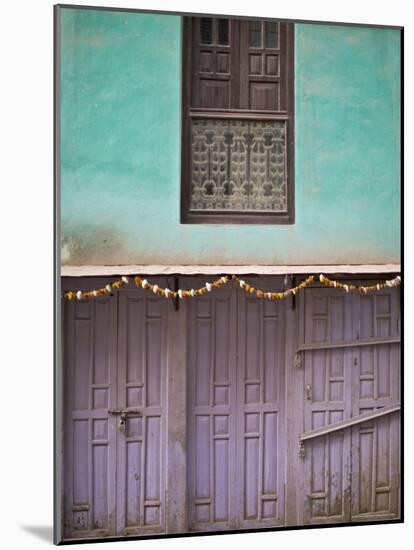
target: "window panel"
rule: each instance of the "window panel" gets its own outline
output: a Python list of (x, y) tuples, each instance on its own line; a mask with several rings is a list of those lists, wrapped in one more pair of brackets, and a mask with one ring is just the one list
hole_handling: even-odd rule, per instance
[(286, 162), (286, 134), (284, 121), (262, 121), (197, 119), (192, 124), (192, 185), (190, 210), (199, 210), (257, 212), (287, 212)]
[(211, 18), (201, 18), (200, 21), (200, 40), (202, 44), (212, 44), (213, 38), (213, 19)]
[(250, 21), (249, 24), (249, 43), (250, 47), (256, 47), (260, 48), (262, 45), (262, 25), (260, 21)]
[(266, 48), (277, 48), (278, 46), (278, 23), (274, 22), (266, 22), (265, 45)]
[(219, 19), (218, 22), (218, 44), (221, 45), (228, 45), (229, 43), (229, 21), (226, 19)]

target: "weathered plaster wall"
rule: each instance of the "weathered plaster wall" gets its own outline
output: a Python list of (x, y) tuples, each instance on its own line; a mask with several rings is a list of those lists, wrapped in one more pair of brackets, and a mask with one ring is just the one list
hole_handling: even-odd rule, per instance
[(121, 12), (110, 12), (62, 8), (61, 13), (61, 198), (62, 264), (67, 265), (138, 264), (293, 264), (399, 263), (400, 208), (399, 162), (400, 36), (398, 30), (305, 24), (295, 25), (296, 158), (296, 221), (291, 226), (181, 225), (179, 219), (180, 167), (181, 17)]

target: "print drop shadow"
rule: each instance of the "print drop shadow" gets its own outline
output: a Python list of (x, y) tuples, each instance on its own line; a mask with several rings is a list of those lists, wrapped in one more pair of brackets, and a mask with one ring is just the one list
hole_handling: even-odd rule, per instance
[(53, 527), (50, 525), (21, 525), (21, 529), (27, 532), (44, 541), (48, 542), (53, 543)]

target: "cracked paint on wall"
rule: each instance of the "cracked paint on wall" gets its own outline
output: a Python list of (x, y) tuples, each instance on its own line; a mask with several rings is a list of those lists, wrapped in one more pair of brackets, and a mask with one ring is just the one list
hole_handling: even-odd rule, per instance
[(181, 16), (61, 8), (61, 215), (62, 261), (63, 265), (160, 264), (211, 264), (234, 265), (399, 263), (400, 253), (400, 31), (392, 29), (308, 24), (295, 24), (295, 223), (291, 225), (180, 225)]

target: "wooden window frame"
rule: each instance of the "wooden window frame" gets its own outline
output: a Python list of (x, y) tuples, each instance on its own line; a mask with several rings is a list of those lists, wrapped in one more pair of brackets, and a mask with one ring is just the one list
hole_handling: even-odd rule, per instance
[[(283, 23), (286, 27), (286, 55), (281, 58), (281, 62), (286, 63), (286, 78), (283, 82), (287, 108), (283, 111), (266, 111), (239, 109), (191, 109), (193, 69), (192, 41), (193, 23), (203, 17), (200, 13), (198, 17), (183, 16), (182, 37), (183, 50), (182, 55), (182, 83), (181, 140), (181, 224), (271, 224), (286, 225), (295, 223), (295, 205), (294, 120), (294, 23)], [(190, 210), (191, 178), (191, 138), (190, 129), (191, 117), (232, 119), (237, 120), (286, 120), (287, 124), (287, 212), (238, 212), (232, 211), (226, 212), (198, 211)], [(262, 18), (244, 18), (226, 17), (230, 20), (245, 21), (256, 19), (262, 21), (278, 22), (278, 20)], [(233, 57), (232, 63), (239, 63), (239, 49)], [(225, 17), (214, 16), (214, 19), (220, 19)]]

